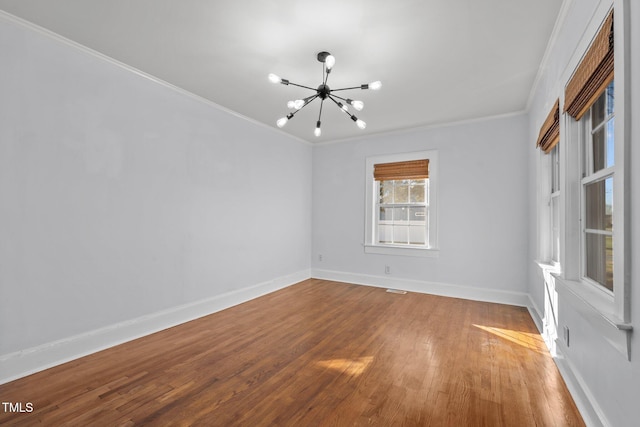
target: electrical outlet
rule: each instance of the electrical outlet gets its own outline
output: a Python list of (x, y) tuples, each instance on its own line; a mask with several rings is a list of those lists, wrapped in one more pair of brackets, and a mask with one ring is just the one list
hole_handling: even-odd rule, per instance
[(391, 271), (390, 266), (386, 265), (385, 268), (385, 274), (391, 274)]

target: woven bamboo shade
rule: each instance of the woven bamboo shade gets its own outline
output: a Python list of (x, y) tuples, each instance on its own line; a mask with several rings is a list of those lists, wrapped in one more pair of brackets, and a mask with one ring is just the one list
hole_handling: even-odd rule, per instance
[(413, 179), (424, 179), (428, 178), (428, 173), (429, 159), (421, 159), (423, 160), (418, 160), (378, 164), (374, 164), (374, 179), (378, 181), (390, 180)]
[(614, 78), (614, 57), (613, 10), (606, 19), (568, 84), (565, 90), (564, 110), (577, 120), (582, 117)]
[(539, 135), (536, 146), (541, 148), (546, 153), (550, 152), (560, 140), (559, 125), (559, 100), (557, 100), (542, 126)]

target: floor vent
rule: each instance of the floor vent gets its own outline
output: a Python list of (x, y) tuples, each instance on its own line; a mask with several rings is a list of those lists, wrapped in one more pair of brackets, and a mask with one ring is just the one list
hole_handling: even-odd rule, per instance
[(403, 294), (403, 295), (407, 293), (407, 292), (403, 290), (393, 289), (387, 289), (386, 292), (389, 293), (399, 294)]

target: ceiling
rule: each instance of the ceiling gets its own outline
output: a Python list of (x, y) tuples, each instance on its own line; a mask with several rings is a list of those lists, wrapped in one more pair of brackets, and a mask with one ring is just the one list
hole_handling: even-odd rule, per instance
[(384, 85), (380, 91), (354, 90), (337, 94), (364, 101), (365, 109), (355, 114), (368, 124), (362, 131), (334, 105), (323, 104), (322, 137), (316, 138), (313, 133), (318, 115), (319, 99), (298, 114), (281, 130), (309, 142), (341, 140), (371, 134), (525, 111), (530, 93), (563, 0), (516, 1), (512, 0), (315, 0), (236, 0), (232, 1), (190, 0), (0, 0), (0, 9), (43, 27), (140, 70), (271, 127), (288, 112), (287, 101), (311, 95), (311, 90), (269, 83), (266, 75), (273, 73), (297, 83), (315, 88), (321, 83), (322, 66), (315, 57), (319, 51), (330, 51), (337, 59), (328, 84), (333, 88), (350, 87), (380, 79)]

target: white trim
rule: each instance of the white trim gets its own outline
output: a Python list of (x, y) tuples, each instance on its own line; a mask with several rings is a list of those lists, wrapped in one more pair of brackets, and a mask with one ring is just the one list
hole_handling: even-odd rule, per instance
[(310, 278), (310, 270), (303, 270), (288, 275), (202, 300), (181, 305), (126, 321), (27, 349), (0, 356), (0, 385), (31, 374), (156, 332), (208, 315), (242, 303), (289, 286)]
[(403, 256), (418, 257), (437, 258), (439, 255), (439, 250), (435, 248), (431, 248), (411, 246), (390, 245), (388, 244), (383, 245), (363, 244), (365, 253), (388, 255)]
[(614, 99), (615, 105), (615, 120), (614, 137), (615, 145), (614, 162), (616, 170), (616, 175), (614, 179), (613, 222), (616, 226), (614, 233), (613, 249), (614, 255), (614, 287), (616, 310), (620, 317), (626, 322), (631, 322), (631, 240), (630, 235), (632, 214), (631, 209), (631, 162), (631, 98), (630, 94), (631, 82), (631, 69), (630, 0), (614, 0), (614, 8), (617, 12), (614, 27), (615, 51), (614, 50), (615, 72)]
[[(545, 342), (550, 351), (554, 361), (584, 421), (587, 426), (608, 426), (609, 424), (603, 412), (599, 407), (596, 400), (588, 389), (584, 380), (579, 376), (578, 371), (573, 368), (570, 361), (566, 359), (562, 351), (559, 347), (565, 348), (563, 343), (559, 339), (549, 343), (545, 338)], [(528, 296), (529, 304), (527, 308), (542, 337), (546, 338), (543, 327), (542, 313), (529, 294)], [(546, 268), (553, 269), (553, 267), (544, 263), (536, 262), (543, 271)]]
[(399, 135), (449, 127), (462, 126), (477, 123), (514, 117), (528, 114), (528, 110), (520, 110), (512, 112), (468, 119), (441, 122), (429, 124), (425, 124), (399, 129), (384, 130), (351, 137), (312, 143), (315, 146), (329, 145), (337, 143), (350, 142), (364, 140), (374, 137), (391, 137)]
[(560, 338), (556, 342), (556, 355), (553, 359), (586, 425), (590, 427), (607, 427), (611, 425), (607, 419), (604, 413), (579, 372), (573, 365), (569, 359), (565, 357), (563, 352), (566, 348)]
[(0, 17), (26, 28), (85, 53), (123, 69), (180, 94), (197, 101), (258, 126), (288, 137), (307, 146), (313, 145), (313, 143), (283, 131), (277, 128), (248, 117), (205, 98), (138, 69), (79, 43), (69, 39), (61, 35), (11, 14), (0, 9)]
[(313, 278), (377, 287), (399, 289), (407, 291), (478, 301), (489, 302), (524, 307), (528, 307), (528, 295), (522, 292), (507, 291), (494, 289), (478, 288), (469, 286), (391, 277), (318, 269), (312, 269), (311, 274)]
[[(544, 337), (543, 317), (542, 314), (534, 300), (532, 299), (531, 295), (527, 294), (527, 304), (526, 306), (530, 315), (532, 318), (540, 334)], [(550, 344), (545, 341), (545, 342), (550, 350)]]

